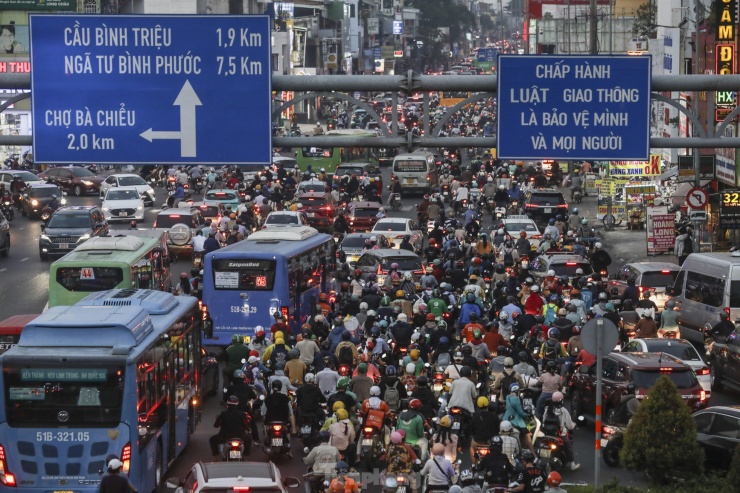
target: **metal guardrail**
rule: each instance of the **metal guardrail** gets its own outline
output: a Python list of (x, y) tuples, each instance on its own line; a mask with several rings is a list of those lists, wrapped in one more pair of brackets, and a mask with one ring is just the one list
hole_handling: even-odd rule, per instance
[[(740, 107), (736, 107), (715, 130), (714, 113), (714, 91), (736, 91), (740, 84), (740, 75), (702, 75), (653, 75), (651, 83), (652, 99), (672, 106), (687, 116), (697, 129), (698, 137), (678, 138), (650, 137), (650, 148), (740, 148), (740, 137), (718, 137), (731, 122), (740, 115)], [(496, 96), (498, 78), (491, 76), (464, 76), (458, 75), (436, 76), (420, 75), (410, 71), (404, 75), (384, 76), (346, 75), (294, 76), (274, 75), (272, 79), (273, 91), (315, 92), (324, 95), (328, 92), (392, 92), (393, 104), (397, 102), (398, 92), (409, 94), (420, 92), (447, 90), (479, 93), (455, 107), (460, 108), (472, 100)], [(404, 147), (412, 148), (435, 147), (466, 147), (489, 148), (496, 147), (497, 137), (435, 137), (444, 122), (440, 122), (435, 129), (430, 129), (429, 112), (424, 110), (424, 136), (418, 137), (409, 133), (404, 137), (396, 134), (386, 124), (381, 124), (382, 135), (376, 138), (310, 136), (298, 137), (273, 137), (273, 144), (278, 147), (326, 146), (343, 147)], [(706, 121), (700, 123), (698, 113), (659, 93), (669, 91), (707, 91)], [(31, 89), (30, 74), (1, 74), (0, 79), (0, 89)], [(0, 145), (32, 146), (32, 136), (4, 136), (0, 137)], [(368, 104), (349, 96), (342, 98), (368, 108)], [(393, 123), (397, 123), (397, 112), (393, 112)], [(424, 104), (428, 105), (429, 98), (425, 97)], [(279, 108), (284, 109), (288, 102)]]

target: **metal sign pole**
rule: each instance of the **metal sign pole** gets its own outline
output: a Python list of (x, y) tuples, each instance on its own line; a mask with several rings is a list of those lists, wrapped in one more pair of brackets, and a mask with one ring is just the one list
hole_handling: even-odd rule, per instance
[(597, 490), (599, 486), (601, 448), (602, 408), (602, 373), (603, 357), (602, 352), (603, 346), (603, 332), (604, 328), (603, 319), (599, 318), (597, 321), (596, 339), (597, 351), (596, 356), (597, 360), (596, 365), (596, 405), (595, 428), (595, 444), (594, 467), (594, 489)]

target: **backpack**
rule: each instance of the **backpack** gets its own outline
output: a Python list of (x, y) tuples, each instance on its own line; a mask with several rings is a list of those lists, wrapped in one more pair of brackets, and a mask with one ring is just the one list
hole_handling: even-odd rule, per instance
[(544, 325), (550, 326), (557, 316), (556, 307), (550, 303), (544, 306), (546, 307), (544, 322)]
[(233, 234), (231, 234), (227, 236), (226, 243), (229, 245), (237, 243), (238, 241), (237, 235)]
[(338, 360), (340, 364), (346, 364), (351, 365), (354, 361), (354, 354), (350, 345), (351, 344), (344, 344), (339, 350), (338, 356)]
[(543, 359), (547, 361), (556, 361), (558, 357), (559, 342), (549, 339), (544, 343), (545, 345)]
[(436, 363), (438, 367), (445, 367), (450, 365), (451, 361), (450, 356), (448, 352), (444, 352), (440, 354), (439, 354), (437, 358)]
[(506, 398), (510, 392), (509, 388), (511, 384), (516, 382), (516, 372), (512, 371), (510, 374), (505, 371), (502, 372), (503, 377), (501, 381), (501, 394), (502, 398)]
[(393, 384), (393, 385), (386, 388), (383, 401), (384, 400), (392, 411), (398, 410), (400, 403), (400, 394), (397, 388), (399, 382), (397, 379)]
[(509, 267), (513, 266), (514, 264), (513, 256), (511, 251), (504, 251), (503, 258), (503, 262), (504, 266)]

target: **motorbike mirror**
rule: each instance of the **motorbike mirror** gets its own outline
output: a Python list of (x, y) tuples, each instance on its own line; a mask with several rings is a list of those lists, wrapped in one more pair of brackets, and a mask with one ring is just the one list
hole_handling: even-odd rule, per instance
[(296, 488), (300, 485), (300, 481), (297, 478), (288, 476), (283, 479), (283, 482), (286, 487), (291, 488)]
[(179, 478), (175, 477), (171, 477), (166, 480), (165, 485), (168, 488), (174, 489), (182, 485), (183, 484), (181, 480)]

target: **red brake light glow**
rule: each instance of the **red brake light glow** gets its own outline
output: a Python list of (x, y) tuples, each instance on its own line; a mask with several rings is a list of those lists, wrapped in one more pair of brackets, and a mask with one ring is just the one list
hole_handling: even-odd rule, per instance
[(704, 402), (706, 399), (706, 393), (702, 388), (699, 395), (700, 401)]
[(0, 445), (0, 483), (6, 486), (15, 487), (16, 485), (16, 479), (14, 475), (8, 471), (6, 457), (5, 453), (4, 446)]
[(696, 375), (709, 375), (710, 373), (710, 369), (706, 367), (702, 367), (704, 368), (701, 368), (696, 371)]
[(373, 428), (371, 427), (364, 427), (364, 432), (368, 434), (369, 434), (373, 432)]
[(128, 474), (130, 469), (131, 451), (131, 444), (127, 443), (123, 448), (121, 454), (121, 459), (120, 459), (123, 464), (123, 468), (122, 469), (124, 473)]
[(282, 425), (273, 425), (273, 427), (272, 427), (274, 431), (278, 432), (282, 430)]
[(670, 270), (666, 269), (664, 270), (662, 270), (661, 273), (664, 274), (670, 274), (671, 272)]
[(238, 441), (231, 441), (230, 443), (231, 447), (238, 447), (240, 444), (240, 442)]
[(251, 489), (251, 487), (245, 486), (235, 486), (234, 488), (233, 486), (233, 491), (239, 493), (246, 493), (250, 491)]
[(575, 266), (578, 264), (575, 262), (566, 262), (566, 266)]
[(171, 218), (178, 218), (182, 217), (178, 214), (174, 214), (169, 216)]

